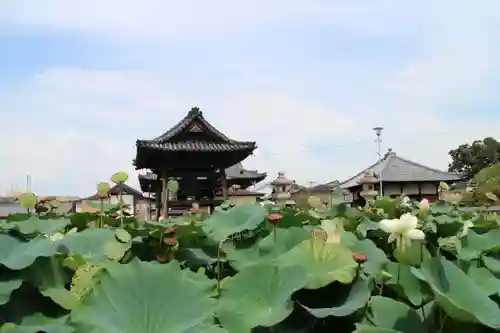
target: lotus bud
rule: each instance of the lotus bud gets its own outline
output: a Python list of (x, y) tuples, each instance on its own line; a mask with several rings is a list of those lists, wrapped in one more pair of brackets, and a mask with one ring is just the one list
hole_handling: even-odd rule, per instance
[(18, 200), (21, 207), (28, 209), (34, 209), (37, 203), (37, 198), (35, 194), (31, 192), (26, 192), (20, 195)]
[(282, 220), (283, 216), (281, 214), (275, 213), (267, 216), (267, 220), (272, 224), (275, 225), (279, 223)]
[(429, 210), (430, 208), (430, 204), (428, 200), (429, 199), (424, 198), (420, 201), (419, 206), (419, 208), (421, 212), (424, 212)]
[(357, 263), (360, 264), (364, 263), (367, 259), (367, 256), (365, 254), (359, 253), (354, 253), (352, 256), (353, 260)]
[(110, 187), (108, 183), (104, 182), (101, 182), (97, 184), (97, 193), (99, 197), (99, 198), (103, 199), (108, 197), (108, 193), (110, 189)]
[(123, 171), (120, 171), (112, 175), (111, 180), (112, 182), (116, 184), (120, 184), (125, 183), (128, 179), (128, 175), (127, 173)]
[(170, 247), (174, 247), (178, 245), (178, 242), (176, 238), (165, 238), (164, 240), (164, 244)]

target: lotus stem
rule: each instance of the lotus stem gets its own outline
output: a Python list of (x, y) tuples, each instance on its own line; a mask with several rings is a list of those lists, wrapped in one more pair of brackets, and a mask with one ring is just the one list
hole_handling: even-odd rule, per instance
[(103, 198), (100, 198), (100, 211), (98, 223), (98, 228), (103, 228), (104, 226), (103, 216), (104, 214), (104, 202)]
[(221, 263), (222, 247), (225, 240), (224, 238), (219, 244), (217, 250), (217, 256), (216, 271), (216, 275), (217, 281), (216, 290), (217, 296), (220, 296), (221, 292)]
[(420, 252), (420, 263), (422, 266), (424, 259), (424, 250), (423, 252), (424, 247), (424, 243), (425, 242), (421, 241)]
[(274, 243), (277, 244), (277, 230), (276, 225), (273, 225), (273, 233)]
[(398, 263), (397, 272), (397, 285), (399, 285), (400, 281), (401, 269), (401, 265), (402, 264)]
[(123, 213), (124, 215), (123, 208), (123, 183), (120, 183), (119, 186), (119, 200), (120, 218), (120, 227), (123, 228), (124, 220), (124, 218)]

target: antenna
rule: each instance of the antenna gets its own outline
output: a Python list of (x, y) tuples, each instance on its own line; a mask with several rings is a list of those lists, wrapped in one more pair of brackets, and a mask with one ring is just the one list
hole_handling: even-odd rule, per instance
[(377, 150), (378, 157), (379, 173), (378, 175), (379, 179), (379, 194), (381, 198), (383, 195), (383, 188), (382, 167), (381, 143), (382, 143), (381, 135), (384, 128), (379, 126), (380, 127), (374, 127), (373, 129), (375, 132), (376, 136)]

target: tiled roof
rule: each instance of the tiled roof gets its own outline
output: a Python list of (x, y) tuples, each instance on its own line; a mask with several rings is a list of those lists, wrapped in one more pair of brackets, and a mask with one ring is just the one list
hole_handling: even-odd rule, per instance
[[(143, 194), (141, 192), (126, 184), (123, 184), (123, 194), (127, 194), (132, 195), (143, 198)], [(119, 185), (113, 185), (115, 186), (111, 187), (108, 193), (112, 195), (118, 195), (119, 193)], [(86, 200), (92, 200), (99, 199), (99, 197), (97, 193), (94, 194), (88, 197), (80, 199), (81, 201)]]
[(225, 152), (243, 150), (248, 150), (256, 148), (256, 142), (233, 142), (223, 143), (215, 142), (193, 141), (170, 142), (166, 142), (148, 141), (137, 140), (137, 147), (143, 147), (163, 151), (180, 151), (221, 152)]
[(242, 163), (238, 163), (234, 165), (225, 169), (226, 177), (229, 179), (241, 178), (254, 179), (263, 179), (268, 175), (265, 173), (260, 173), (256, 170), (250, 170), (244, 169)]
[(339, 185), (343, 188), (349, 188), (359, 185), (358, 182), (366, 171), (374, 172), (377, 177), (381, 174), (383, 182), (411, 182), (432, 181), (436, 182), (447, 181), (457, 181), (463, 179), (460, 175), (455, 173), (447, 172), (425, 166), (421, 164), (408, 160), (396, 155), (393, 151), (389, 151), (384, 157), (380, 164), (377, 162)]
[[(141, 147), (164, 151), (187, 151), (222, 152), (244, 150), (252, 150), (256, 148), (256, 142), (242, 142), (231, 139), (219, 131), (204, 118), (199, 108), (196, 107), (191, 109), (185, 118), (161, 135), (151, 140), (137, 140), (136, 144), (137, 148)], [(214, 140), (193, 141), (175, 140), (176, 136), (193, 127), (196, 127), (196, 131), (201, 131), (205, 130)]]

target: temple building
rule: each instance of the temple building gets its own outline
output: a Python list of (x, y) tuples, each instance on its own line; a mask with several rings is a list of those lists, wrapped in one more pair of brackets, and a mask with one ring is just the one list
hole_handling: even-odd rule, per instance
[(426, 198), (432, 202), (438, 200), (438, 187), (441, 182), (451, 184), (461, 180), (462, 178), (459, 174), (438, 170), (401, 157), (389, 149), (381, 161), (374, 164), (363, 170), (354, 176), (339, 184), (342, 189), (348, 190), (350, 194), (346, 197), (346, 201), (358, 205), (364, 205), (364, 200), (361, 195), (363, 179), (369, 175), (375, 178), (371, 188), (378, 192), (380, 188), (380, 176), (382, 179), (382, 192), (384, 196), (390, 196), (395, 197), (403, 194), (414, 200), (419, 200)]
[[(195, 107), (178, 123), (163, 134), (151, 140), (136, 140), (137, 153), (134, 163), (137, 170), (149, 170), (139, 175), (139, 180), (142, 192), (154, 193), (158, 212), (157, 216), (177, 215), (188, 209), (195, 203), (210, 210), (229, 198), (229, 192), (243, 190), (265, 178), (267, 174), (244, 169), (241, 162), (250, 155), (257, 147), (256, 142), (250, 141), (237, 141), (228, 137), (218, 130), (205, 119), (199, 108)], [(169, 180), (177, 180), (179, 188), (175, 193), (171, 193), (166, 186)]]

